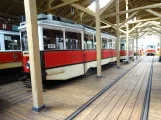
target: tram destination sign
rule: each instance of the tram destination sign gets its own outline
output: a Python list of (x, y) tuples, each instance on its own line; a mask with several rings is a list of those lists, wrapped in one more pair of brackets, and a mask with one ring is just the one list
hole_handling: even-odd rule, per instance
[(4, 24), (0, 23), (0, 30), (7, 30), (12, 31), (12, 25), (6, 24)]

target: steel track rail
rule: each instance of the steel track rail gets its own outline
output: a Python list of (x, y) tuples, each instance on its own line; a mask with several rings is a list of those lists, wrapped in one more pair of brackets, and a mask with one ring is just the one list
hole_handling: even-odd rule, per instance
[(146, 91), (144, 101), (144, 105), (142, 111), (140, 120), (148, 120), (149, 107), (150, 103), (151, 88), (152, 84), (153, 70), (154, 56), (152, 60), (151, 67), (149, 77), (149, 78)]
[(86, 108), (100, 96), (104, 93), (116, 83), (123, 77), (134, 67), (142, 61), (145, 57), (139, 61), (125, 72), (121, 75), (108, 85), (104, 88), (98, 93), (83, 105), (76, 110), (75, 112), (68, 116), (65, 120), (71, 120), (75, 118), (78, 114)]

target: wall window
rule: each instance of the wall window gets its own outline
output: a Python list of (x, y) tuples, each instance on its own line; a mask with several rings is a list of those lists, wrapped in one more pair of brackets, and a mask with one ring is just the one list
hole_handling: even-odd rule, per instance
[(107, 38), (103, 38), (102, 36), (102, 49), (108, 49)]
[(94, 49), (94, 44), (93, 35), (91, 34), (84, 34), (84, 48), (87, 49)]
[(5, 50), (21, 50), (20, 40), (20, 36), (18, 35), (14, 35), (4, 34)]
[(81, 34), (80, 33), (68, 32), (66, 30), (65, 34), (66, 40), (66, 49), (81, 49), (82, 48), (81, 45)]
[(44, 50), (53, 49), (64, 49), (63, 35), (63, 31), (57, 30), (44, 29), (43, 32), (44, 47)]

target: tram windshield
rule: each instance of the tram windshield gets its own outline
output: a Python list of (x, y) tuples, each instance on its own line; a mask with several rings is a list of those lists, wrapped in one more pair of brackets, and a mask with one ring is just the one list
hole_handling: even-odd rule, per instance
[(150, 49), (155, 49), (155, 45), (149, 45), (148, 44), (147, 49), (152, 48)]
[(4, 41), (5, 45), (5, 50), (21, 50), (20, 40), (20, 36), (18, 35), (14, 35), (4, 34), (4, 39), (5, 43)]

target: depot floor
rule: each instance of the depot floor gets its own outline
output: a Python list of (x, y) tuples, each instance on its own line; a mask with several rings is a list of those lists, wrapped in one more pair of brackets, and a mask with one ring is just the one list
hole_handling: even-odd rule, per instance
[[(145, 58), (140, 58), (128, 64), (121, 65), (121, 68), (119, 69), (114, 66), (103, 71), (103, 76), (101, 79), (97, 79), (95, 74), (87, 77), (86, 78), (80, 77), (58, 85), (54, 85), (49, 89), (47, 88), (44, 93), (44, 98), (46, 109), (38, 113), (32, 111), (32, 98), (31, 89), (25, 88), (20, 81), (14, 82), (0, 86), (0, 119), (5, 120), (62, 120), (66, 118), (95, 95), (106, 86), (108, 85), (136, 63), (141, 60), (142, 61), (131, 70), (122, 78), (114, 85), (103, 94), (88, 107), (77, 116), (74, 118), (80, 120), (85, 119), (89, 120), (96, 119), (101, 119), (99, 120), (107, 119), (111, 120), (116, 119), (121, 119), (126, 120), (130, 119), (139, 120), (140, 115), (147, 83), (148, 78), (146, 77), (149, 73), (150, 66), (151, 62), (151, 57), (147, 57)], [(149, 119), (156, 120), (161, 118), (161, 107), (154, 107), (160, 105), (159, 100), (161, 101), (161, 96), (156, 94), (161, 93), (160, 81), (161, 80), (157, 78), (161, 76), (161, 71), (159, 74), (159, 67), (161, 64), (155, 61), (154, 66), (154, 72), (155, 76), (152, 87), (152, 98), (150, 106)], [(158, 102), (151, 103), (154, 101), (158, 101)], [(155, 59), (159, 59), (156, 56)], [(157, 85), (157, 88), (154, 86)]]

